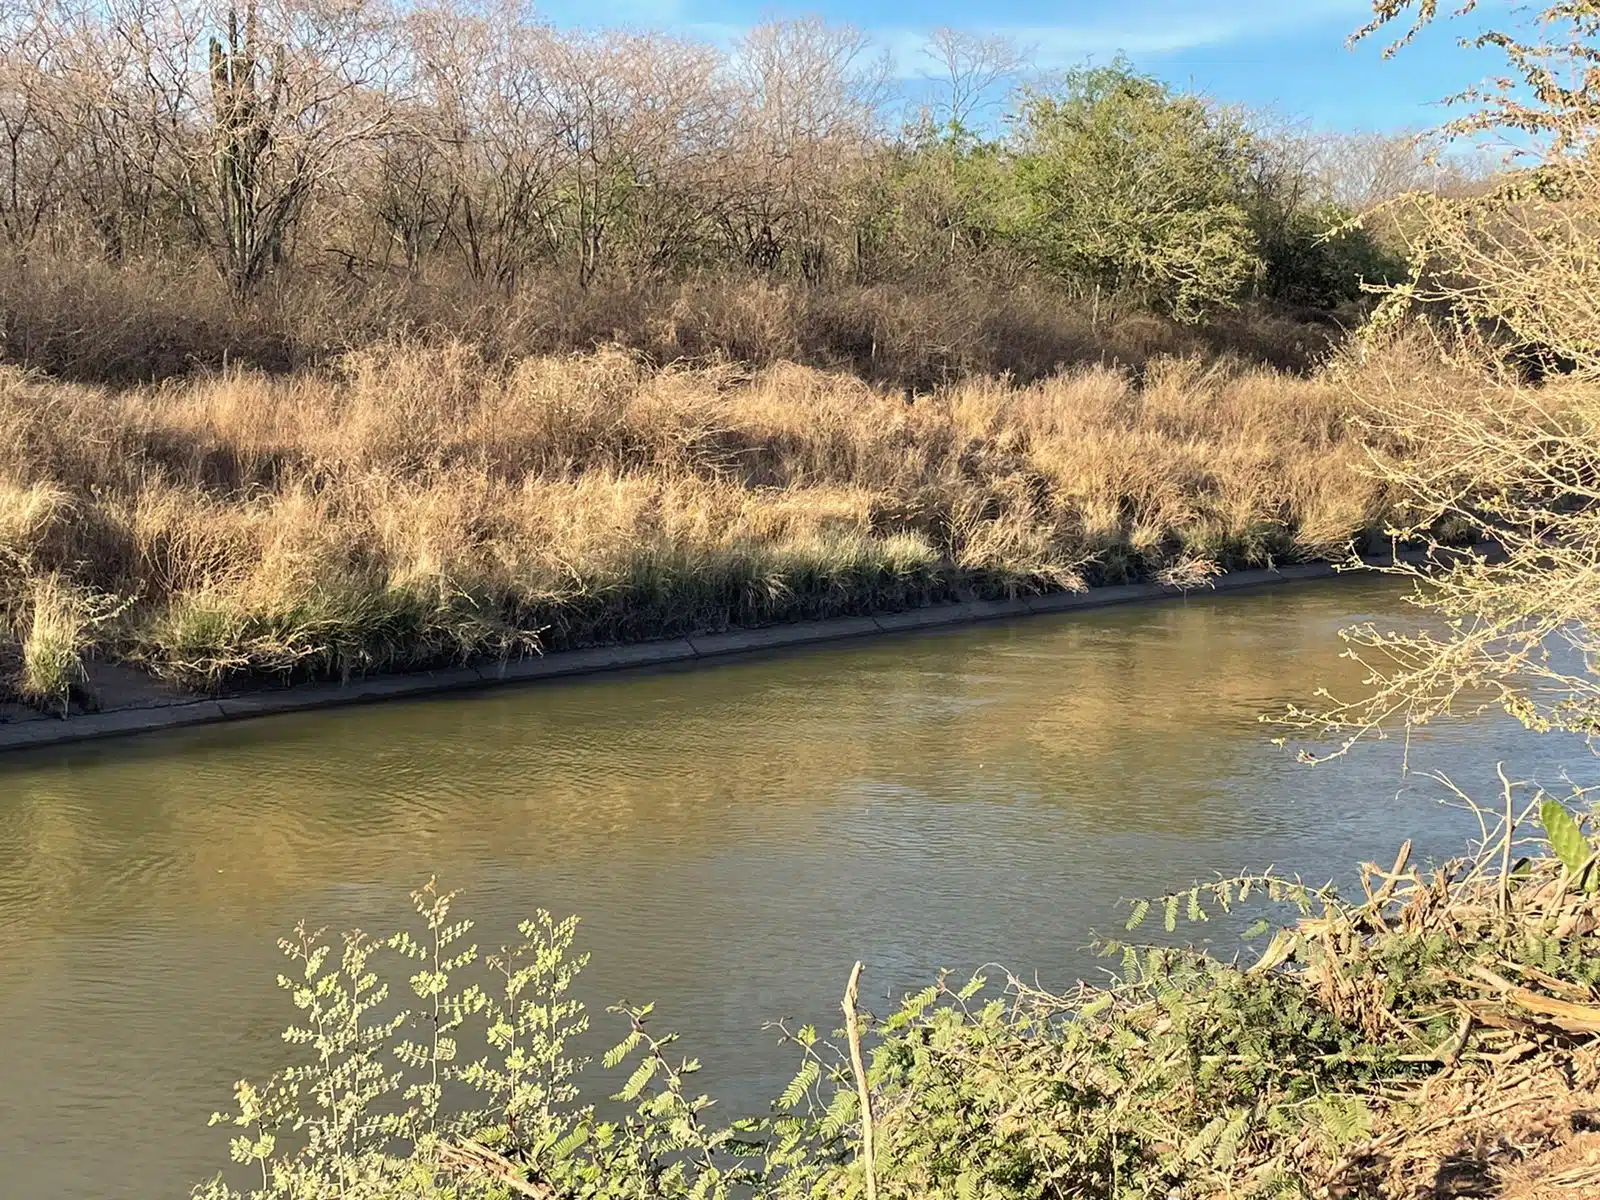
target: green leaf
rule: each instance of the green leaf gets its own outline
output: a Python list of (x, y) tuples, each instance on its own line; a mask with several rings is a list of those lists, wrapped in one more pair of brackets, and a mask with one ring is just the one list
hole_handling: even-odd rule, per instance
[[(1558, 858), (1572, 875), (1577, 876), (1591, 857), (1591, 848), (1571, 814), (1561, 802), (1553, 798), (1545, 798), (1541, 804), (1540, 815), (1547, 837)], [(1597, 881), (1592, 874), (1586, 886), (1588, 890), (1594, 890)]]
[(606, 1069), (613, 1069), (635, 1050), (642, 1040), (641, 1034), (637, 1031), (633, 1031), (620, 1043), (608, 1050), (603, 1057), (603, 1064)]
[(1232, 1165), (1236, 1157), (1240, 1146), (1249, 1130), (1253, 1110), (1247, 1107), (1241, 1107), (1232, 1117), (1218, 1138), (1214, 1153), (1214, 1159), (1218, 1166), (1227, 1167)]
[(1204, 1159), (1214, 1144), (1218, 1141), (1228, 1124), (1228, 1116), (1224, 1113), (1217, 1116), (1189, 1139), (1182, 1152), (1184, 1160), (1192, 1162)]
[(816, 1059), (808, 1059), (782, 1094), (777, 1105), (785, 1111), (795, 1108), (809, 1089), (818, 1082), (820, 1075), (820, 1065)]
[(555, 1143), (552, 1147), (550, 1153), (553, 1158), (558, 1161), (568, 1158), (588, 1140), (590, 1131), (586, 1126), (580, 1125)]
[(1141, 899), (1135, 903), (1126, 925), (1127, 930), (1132, 931), (1140, 925), (1149, 912), (1150, 906), (1149, 901)]
[(616, 1097), (616, 1099), (627, 1102), (632, 1102), (638, 1099), (655, 1073), (658, 1064), (656, 1058), (646, 1058), (640, 1063)]
[(1083, 1006), (1078, 1015), (1080, 1020), (1086, 1020), (1094, 1018), (1109, 1008), (1113, 1000), (1113, 996), (1109, 993), (1102, 993)]
[(1374, 1122), (1373, 1114), (1359, 1097), (1353, 1096), (1327, 1097), (1320, 1100), (1314, 1111), (1336, 1144), (1342, 1148), (1371, 1135)]

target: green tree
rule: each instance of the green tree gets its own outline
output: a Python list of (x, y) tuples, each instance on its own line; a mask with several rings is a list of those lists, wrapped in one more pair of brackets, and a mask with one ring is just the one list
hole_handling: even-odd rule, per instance
[(963, 128), (926, 123), (909, 129), (902, 145), (885, 155), (877, 173), (882, 182), (879, 241), (897, 273), (921, 276), (969, 266), (1007, 248), (1002, 233), (1002, 215), (1010, 184), (1010, 166), (1000, 146)]
[(1015, 116), (1016, 144), (1015, 195), (1010, 214), (1011, 233), (1042, 265), (1095, 300), (1097, 309), (1132, 301), (1190, 322), (1234, 303), (1259, 268), (1258, 248), (1239, 187), (1249, 148), (1249, 134), (1198, 96), (1177, 93), (1119, 60), (1111, 65), (1069, 71), (1056, 89), (1024, 91)]

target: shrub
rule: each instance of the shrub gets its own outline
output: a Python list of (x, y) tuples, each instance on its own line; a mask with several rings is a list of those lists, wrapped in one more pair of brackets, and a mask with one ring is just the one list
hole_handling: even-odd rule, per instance
[[(692, 1084), (699, 1065), (653, 1031), (651, 1008), (618, 1009), (626, 1032), (602, 1064), (628, 1074), (612, 1099), (622, 1116), (604, 1117), (580, 1088), (588, 1063), (570, 1048), (589, 1020), (572, 989), (587, 958), (572, 953), (576, 922), (535, 914), (515, 946), (482, 956), (448, 894), (430, 884), (413, 895), (420, 927), (379, 941), (357, 932), (332, 945), (303, 926), (281, 944), (293, 970), (279, 980), (301, 1016), (285, 1036), (298, 1060), (262, 1085), (237, 1084), (234, 1110), (212, 1119), (233, 1129), (231, 1156), (251, 1171), (250, 1200), (391, 1197), (838, 1197), (932, 1198), (1301, 1196), (1351, 1189), (1370, 1196), (1409, 1196), (1411, 1183), (1503, 1133), (1531, 1160), (1567, 1141), (1548, 1114), (1582, 1110), (1600, 1083), (1600, 955), (1594, 842), (1563, 803), (1541, 793), (1491, 835), (1478, 854), (1424, 873), (1401, 852), (1392, 868), (1362, 867), (1363, 901), (1267, 874), (1217, 881), (1134, 906), (1130, 929), (1158, 910), (1168, 930), (1267, 901), (1296, 913), (1249, 966), (1188, 949), (1105, 944), (1122, 962), (1121, 980), (1056, 996), (1012, 977), (1002, 990), (938, 980), (877, 1022), (855, 1009), (855, 974), (845, 994), (846, 1046), (835, 1049), (808, 1026), (788, 1031), (802, 1065), (767, 1117), (717, 1124)], [(204, 1200), (235, 1200), (241, 1194), (219, 1178), (195, 1191)], [(1523, 848), (1518, 831), (1533, 816), (1543, 824), (1543, 848)], [(1523, 1062), (1515, 1074), (1496, 1069), (1507, 1054)]]
[(1382, 289), (1406, 278), (1405, 258), (1383, 246), (1371, 231), (1359, 224), (1356, 214), (1331, 204), (1303, 206), (1256, 217), (1262, 258), (1260, 287), (1263, 293), (1285, 303), (1332, 311), (1359, 302), (1369, 289)]
[(1146, 304), (1190, 323), (1234, 303), (1256, 269), (1258, 250), (1237, 185), (1249, 138), (1196, 96), (1176, 94), (1120, 61), (1110, 66), (1069, 71), (1059, 91), (1029, 93), (1020, 105), (1016, 173), (1017, 206), (1011, 231), (1054, 271), (1114, 303)]

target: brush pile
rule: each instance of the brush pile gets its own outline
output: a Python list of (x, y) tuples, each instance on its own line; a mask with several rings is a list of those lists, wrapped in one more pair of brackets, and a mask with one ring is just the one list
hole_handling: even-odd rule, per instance
[[(1600, 883), (1594, 844), (1565, 805), (1542, 795), (1535, 802), (1545, 835), (1536, 849), (1519, 844), (1516, 820), (1485, 837), (1482, 852), (1429, 870), (1411, 864), (1409, 843), (1391, 867), (1363, 866), (1359, 901), (1272, 876), (1241, 876), (1137, 905), (1130, 926), (1163, 909), (1167, 925), (1223, 917), (1259, 897), (1296, 906), (1298, 920), (1277, 932), (1254, 962), (1223, 962), (1198, 950), (1113, 945), (1123, 958), (1122, 980), (1056, 997), (1012, 977), (1002, 1001), (973, 988), (930, 987), (883, 1023), (872, 1076), (876, 1192), (897, 1196), (1219, 1197), (1263, 1196), (1420, 1198), (1470, 1196), (1600, 1197)], [(860, 1116), (841, 1085), (827, 1106), (838, 1129)]]

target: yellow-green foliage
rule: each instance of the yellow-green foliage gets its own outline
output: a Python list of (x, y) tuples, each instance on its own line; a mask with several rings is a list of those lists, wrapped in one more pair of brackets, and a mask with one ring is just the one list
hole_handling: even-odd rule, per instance
[(1242, 123), (1198, 96), (1175, 94), (1156, 79), (1138, 74), (1122, 61), (1107, 66), (1069, 71), (1058, 90), (1026, 93), (1016, 116), (1020, 149), (1014, 169), (1019, 200), (1016, 233), (1049, 267), (1110, 303), (1127, 299), (1191, 322), (1236, 301), (1261, 259), (1240, 183), (1252, 156), (1251, 140)]
[[(650, 1008), (621, 1009), (622, 1039), (602, 1062), (628, 1071), (614, 1101), (627, 1118), (605, 1120), (580, 1090), (587, 1064), (571, 1046), (589, 1021), (571, 988), (586, 959), (571, 954), (576, 925), (541, 913), (521, 927), (521, 945), (485, 956), (432, 883), (414, 896), (422, 927), (379, 942), (358, 932), (331, 946), (303, 928), (281, 944), (293, 966), (280, 983), (302, 1015), (287, 1036), (295, 1064), (261, 1085), (238, 1084), (234, 1111), (213, 1118), (233, 1128), (232, 1158), (250, 1169), (250, 1199), (505, 1196), (859, 1198), (868, 1177), (884, 1200), (1269, 1196), (1412, 1196), (1411, 1184), (1480, 1146), (1592, 1099), (1600, 1030), (1598, 898), (1546, 847), (1510, 862), (1516, 831), (1502, 826), (1477, 855), (1434, 870), (1361, 868), (1366, 899), (1352, 904), (1293, 879), (1242, 875), (1161, 898), (1167, 925), (1220, 917), (1266, 901), (1293, 913), (1251, 964), (1220, 960), (1200, 951), (1107, 945), (1124, 960), (1121, 981), (1055, 996), (1013, 978), (1004, 989), (936, 982), (866, 1028), (874, 1159), (866, 1161), (858, 1082), (849, 1056), (808, 1026), (789, 1031), (801, 1066), (767, 1117), (724, 1123), (691, 1085), (699, 1066), (652, 1029)], [(201, 1200), (235, 1200), (240, 1194), (219, 1179), (196, 1191)], [(1562, 808), (1587, 860), (1596, 844)]]

